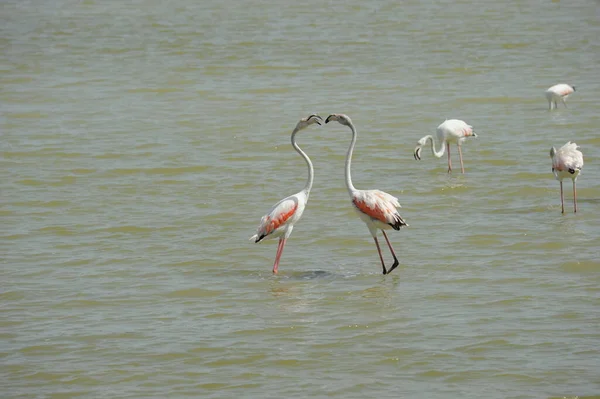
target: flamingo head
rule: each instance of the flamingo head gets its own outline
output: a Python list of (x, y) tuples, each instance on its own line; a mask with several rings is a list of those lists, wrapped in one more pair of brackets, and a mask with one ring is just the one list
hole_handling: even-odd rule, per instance
[(326, 118), (325, 123), (329, 123), (331, 121), (337, 121), (341, 124), (343, 125), (350, 126), (352, 123), (351, 118), (344, 114), (331, 114)]
[(415, 160), (420, 160), (421, 158), (422, 147), (426, 145), (427, 141), (429, 138), (429, 136), (426, 136), (417, 141), (417, 146), (414, 151), (414, 156)]
[(315, 124), (321, 125), (323, 121), (321, 117), (320, 116), (315, 114), (312, 114), (308, 116), (308, 117), (300, 119), (296, 127), (296, 130), (300, 130), (305, 128), (311, 125), (317, 123)]

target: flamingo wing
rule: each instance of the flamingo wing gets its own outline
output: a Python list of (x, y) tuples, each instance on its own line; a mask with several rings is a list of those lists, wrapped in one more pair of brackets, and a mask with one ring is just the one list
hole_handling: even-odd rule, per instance
[(270, 212), (262, 217), (259, 225), (256, 234), (250, 238), (256, 242), (260, 241), (264, 238), (274, 233), (278, 229), (284, 226), (291, 221), (292, 218), (297, 211), (299, 206), (299, 199), (295, 194), (280, 201), (272, 208)]
[(556, 169), (557, 171), (572, 170), (581, 170), (584, 164), (583, 160), (583, 156), (576, 143), (568, 142), (558, 150), (552, 160), (553, 162), (553, 169)]
[(472, 126), (465, 123), (462, 128), (462, 133), (463, 137), (468, 137), (473, 136), (473, 128)]
[(389, 194), (379, 190), (362, 190), (354, 193), (352, 200), (354, 206), (361, 212), (367, 215), (373, 219), (392, 226), (395, 230), (399, 230), (401, 226), (407, 226), (407, 225), (400, 215), (397, 209), (401, 207), (397, 198)]

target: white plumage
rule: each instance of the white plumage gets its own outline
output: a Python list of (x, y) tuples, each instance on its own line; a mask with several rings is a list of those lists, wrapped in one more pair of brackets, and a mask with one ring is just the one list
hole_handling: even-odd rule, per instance
[(550, 156), (552, 160), (552, 171), (555, 177), (560, 183), (561, 207), (563, 214), (564, 212), (564, 201), (562, 180), (566, 178), (571, 178), (573, 183), (574, 207), (574, 212), (577, 212), (576, 180), (580, 173), (584, 164), (583, 159), (583, 154), (579, 150), (577, 144), (570, 141), (557, 150), (553, 146), (550, 151)]
[[(344, 114), (333, 114), (328, 116), (325, 122), (337, 121), (341, 124), (350, 127), (352, 134), (352, 139), (346, 156), (345, 175), (347, 188), (349, 192), (354, 209), (359, 217), (365, 222), (375, 242), (382, 266), (384, 275), (390, 273), (400, 264), (385, 231), (388, 229), (400, 230), (401, 226), (408, 226), (402, 218), (398, 211), (400, 205), (397, 198), (385, 192), (378, 190), (358, 190), (353, 185), (351, 177), (351, 162), (353, 150), (356, 143), (357, 133), (355, 128), (350, 118)], [(377, 236), (377, 230), (381, 230), (395, 262), (388, 270), (386, 268), (378, 241)]]
[(557, 84), (551, 87), (546, 90), (545, 95), (548, 101), (549, 105), (549, 109), (552, 110), (554, 105), (554, 109), (558, 108), (557, 102), (561, 101), (566, 109), (566, 100), (569, 95), (576, 91), (575, 87), (567, 84), (561, 83), (562, 84)]
[(308, 168), (308, 180), (303, 190), (276, 203), (268, 213), (262, 217), (256, 233), (249, 239), (258, 242), (273, 238), (280, 238), (273, 267), (273, 273), (277, 273), (279, 263), (287, 238), (291, 235), (294, 225), (301, 217), (305, 208), (312, 187), (314, 176), (314, 170), (311, 160), (297, 144), (295, 140), (296, 134), (301, 130), (315, 123), (321, 126), (322, 118), (314, 114), (300, 120), (293, 131), (291, 137), (291, 142), (293, 147), (304, 159)]
[(450, 152), (450, 143), (456, 143), (458, 148), (462, 174), (464, 173), (464, 169), (461, 146), (467, 137), (477, 137), (477, 134), (473, 132), (473, 127), (462, 120), (455, 119), (451, 119), (445, 121), (437, 127), (436, 133), (437, 137), (437, 141), (442, 145), (439, 151), (434, 148), (438, 146), (437, 145), (433, 136), (429, 135), (423, 137), (418, 141), (417, 146), (414, 151), (414, 158), (419, 161), (421, 158), (422, 147), (426, 145), (428, 140), (431, 142), (431, 146), (432, 154), (438, 158), (442, 157), (446, 149), (448, 156), (448, 174), (452, 171)]

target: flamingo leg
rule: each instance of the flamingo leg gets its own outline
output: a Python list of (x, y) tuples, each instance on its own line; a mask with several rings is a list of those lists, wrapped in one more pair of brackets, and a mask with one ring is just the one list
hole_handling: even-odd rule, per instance
[(577, 201), (576, 186), (576, 182), (577, 181), (573, 180), (573, 186), (574, 204), (574, 211), (576, 214), (577, 210)]
[(463, 160), (462, 156), (461, 145), (458, 145), (459, 159), (460, 157), (461, 170), (463, 174), (465, 173), (464, 170)]
[(280, 238), (278, 245), (275, 259), (273, 269), (273, 273), (276, 274), (278, 273), (278, 269), (279, 263), (283, 250), (286, 240), (285, 238)]
[(448, 173), (451, 173), (452, 169), (451, 160), (450, 149), (450, 145), (448, 141), (446, 144), (448, 160)]
[(560, 184), (560, 188), (561, 206), (561, 211), (564, 215), (564, 203), (563, 188), (563, 184), (561, 179)]
[(561, 100), (565, 108), (568, 108), (566, 102), (564, 98), (561, 98)]
[(390, 273), (399, 265), (399, 261), (398, 260), (391, 244), (384, 230), (382, 230), (382, 232), (390, 250), (392, 255), (394, 259), (394, 262), (390, 269), (389, 269), (387, 273), (389, 274)]
[(384, 275), (387, 274), (386, 268), (384, 262), (381, 250), (376, 236), (373, 236), (376, 246), (378, 251), (382, 266)]

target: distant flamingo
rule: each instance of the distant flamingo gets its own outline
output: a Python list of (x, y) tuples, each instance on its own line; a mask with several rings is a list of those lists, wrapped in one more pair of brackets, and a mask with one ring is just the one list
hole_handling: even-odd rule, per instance
[(567, 106), (565, 101), (569, 95), (576, 91), (575, 86), (567, 85), (569, 84), (557, 84), (553, 86), (546, 90), (545, 95), (549, 103), (549, 109), (552, 110), (553, 108), (553, 103), (555, 109), (558, 108), (557, 101), (560, 100), (566, 108)]
[(304, 159), (308, 167), (308, 180), (303, 190), (282, 200), (275, 204), (268, 214), (263, 216), (255, 234), (249, 238), (257, 243), (264, 239), (280, 238), (273, 267), (273, 273), (277, 273), (280, 260), (286, 241), (291, 234), (295, 223), (300, 219), (306, 206), (313, 183), (314, 173), (313, 165), (310, 159), (307, 155), (298, 145), (295, 140), (296, 134), (301, 130), (315, 123), (321, 126), (322, 118), (314, 114), (300, 120), (291, 134), (291, 142), (293, 147)]
[[(398, 199), (389, 194), (379, 190), (357, 190), (353, 185), (351, 177), (351, 160), (357, 137), (357, 132), (351, 120), (347, 115), (341, 114), (333, 114), (328, 116), (325, 122), (336, 121), (343, 125), (349, 126), (352, 132), (352, 139), (347, 154), (345, 168), (345, 173), (346, 183), (354, 208), (358, 215), (366, 224), (375, 242), (379, 255), (383, 269), (384, 275), (392, 272), (399, 264), (398, 260), (387, 236), (384, 230), (392, 228), (399, 231), (402, 226), (408, 226), (402, 218), (397, 209), (400, 205)], [(377, 229), (381, 230), (390, 250), (394, 260), (393, 264), (388, 271), (386, 269), (382, 254), (377, 237)]]
[(562, 180), (565, 178), (571, 178), (573, 183), (574, 207), (574, 212), (577, 212), (576, 180), (584, 164), (582, 154), (578, 149), (577, 144), (569, 141), (557, 151), (553, 146), (550, 151), (550, 156), (552, 159), (552, 172), (554, 173), (555, 177), (560, 183), (560, 187), (561, 205), (562, 213), (565, 213), (564, 208), (563, 185)]
[(441, 149), (437, 152), (435, 148), (436, 144), (434, 138), (430, 135), (425, 136), (418, 141), (418, 145), (414, 151), (414, 157), (417, 161), (421, 159), (421, 155), (422, 147), (427, 144), (427, 140), (431, 140), (431, 148), (433, 155), (439, 158), (443, 156), (445, 148), (447, 150), (448, 162), (448, 174), (452, 171), (450, 152), (450, 143), (457, 143), (462, 172), (464, 175), (464, 168), (461, 148), (462, 144), (466, 139), (466, 137), (477, 137), (477, 134), (473, 132), (473, 127), (461, 120), (451, 119), (445, 121), (437, 127), (437, 139), (441, 144)]

